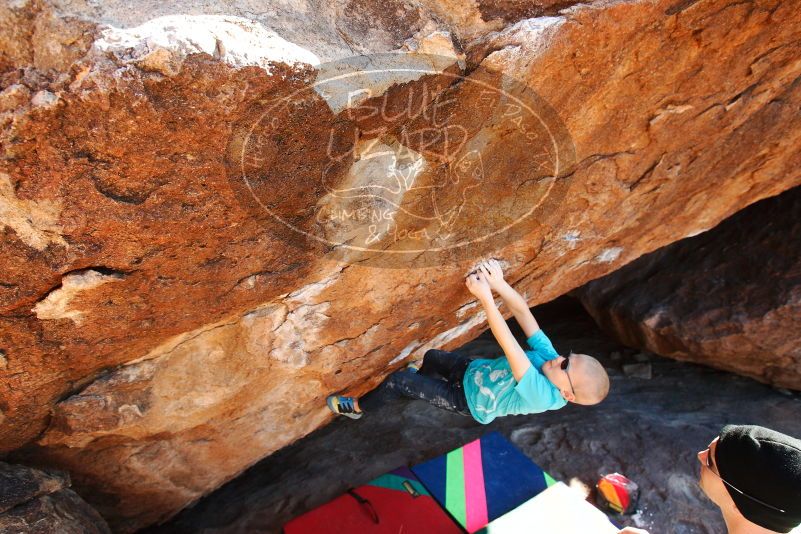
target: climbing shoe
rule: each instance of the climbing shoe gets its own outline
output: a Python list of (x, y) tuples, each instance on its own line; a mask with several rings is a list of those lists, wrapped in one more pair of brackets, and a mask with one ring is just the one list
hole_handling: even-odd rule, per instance
[(356, 411), (354, 397), (349, 397), (332, 395), (327, 398), (327, 404), (330, 410), (336, 414), (345, 416), (354, 419), (358, 419), (362, 417), (362, 411)]
[(406, 369), (414, 373), (418, 373), (422, 365), (422, 361), (413, 361), (408, 364), (407, 363)]

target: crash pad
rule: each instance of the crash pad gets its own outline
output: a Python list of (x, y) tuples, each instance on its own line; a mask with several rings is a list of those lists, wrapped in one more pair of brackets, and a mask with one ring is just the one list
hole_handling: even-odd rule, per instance
[(476, 532), (493, 520), (509, 512), (555, 483), (554, 479), (497, 432), (492, 432), (444, 455), (412, 467), (413, 472), (433, 496), (465, 530), (471, 533)]
[(284, 534), (388, 534), (426, 532), (449, 534), (459, 534), (463, 532), (445, 512), (410, 470), (404, 467), (383, 475), (364, 485), (352, 489), (337, 498), (290, 521), (284, 527)]

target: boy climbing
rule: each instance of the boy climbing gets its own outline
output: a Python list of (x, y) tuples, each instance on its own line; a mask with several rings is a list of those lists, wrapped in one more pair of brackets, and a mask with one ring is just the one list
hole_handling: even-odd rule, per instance
[[(534, 318), (524, 298), (504, 280), (500, 264), (495, 260), (481, 262), (477, 270), (467, 276), (465, 285), (483, 306), (492, 333), (504, 352), (504, 358), (472, 360), (454, 353), (433, 349), (427, 351), (419, 368), (414, 364), (389, 376), (380, 387), (361, 398), (330, 396), (326, 402), (334, 413), (356, 419), (378, 407), (387, 394), (400, 394), (408, 397), (425, 400), (438, 407), (472, 417), (484, 425), (501, 416), (538, 413), (561, 408), (569, 402), (585, 405), (597, 404), (605, 398), (609, 389), (608, 375), (601, 364), (593, 357), (582, 354), (559, 355)], [(514, 337), (494, 302), (493, 291), (497, 293), (512, 312), (527, 338), (528, 350), (524, 350)]]

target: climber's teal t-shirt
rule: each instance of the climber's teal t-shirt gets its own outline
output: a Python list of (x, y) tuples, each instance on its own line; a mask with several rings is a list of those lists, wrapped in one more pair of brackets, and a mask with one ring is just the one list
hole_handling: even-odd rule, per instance
[(527, 339), (527, 344), (531, 350), (524, 350), (532, 364), (520, 381), (516, 382), (506, 357), (502, 356), (495, 359), (476, 359), (469, 364), (463, 378), (465, 395), (470, 412), (477, 421), (483, 424), (488, 424), (499, 416), (536, 413), (563, 408), (567, 402), (556, 387), (541, 373), (540, 369), (545, 362), (557, 358), (558, 354), (544, 332), (540, 329)]

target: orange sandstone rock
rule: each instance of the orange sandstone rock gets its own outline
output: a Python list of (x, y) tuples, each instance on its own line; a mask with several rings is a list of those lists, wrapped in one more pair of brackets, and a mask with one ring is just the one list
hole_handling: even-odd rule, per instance
[[(135, 13), (113, 2), (102, 5), (18, 1), (0, 7), (0, 351), (0, 450), (71, 471), (77, 489), (121, 532), (165, 519), (256, 461), (331, 420), (323, 400), (335, 390), (361, 394), (426, 347), (455, 347), (485, 327), (462, 282), (478, 257), (492, 255), (506, 260), (508, 277), (532, 305), (549, 300), (664, 245), (712, 227), (741, 208), (798, 184), (801, 140), (799, 39), (801, 12), (797, 1), (601, 2), (564, 9), (542, 4), (545, 17), (533, 18), (513, 3), (331, 2), (324, 9), (265, 2), (263, 11), (208, 3), (172, 2)], [(368, 77), (325, 91), (309, 91), (322, 72), (354, 71), (348, 56), (394, 52), (414, 53), (432, 68), (390, 78)], [(290, 107), (274, 108), (283, 97), (299, 94)], [(335, 205), (337, 217), (324, 216)]]

